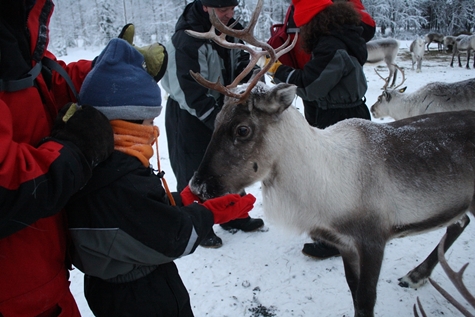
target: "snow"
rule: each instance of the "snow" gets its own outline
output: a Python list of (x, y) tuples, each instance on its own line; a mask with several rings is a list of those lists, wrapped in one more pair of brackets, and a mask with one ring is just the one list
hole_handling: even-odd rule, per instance
[[(175, 261), (189, 293), (195, 316), (227, 317), (308, 316), (353, 316), (352, 298), (345, 279), (341, 257), (317, 260), (304, 256), (301, 252), (303, 244), (312, 241), (305, 235), (298, 235), (270, 222), (264, 215), (259, 183), (246, 189), (258, 199), (250, 216), (264, 218), (265, 229), (251, 233), (230, 233), (215, 225), (215, 232), (224, 242), (220, 249), (208, 249), (200, 247), (192, 254)], [(418, 296), (428, 316), (463, 316), (442, 297), (432, 285), (427, 284), (417, 290), (398, 287), (398, 279), (425, 259), (442, 237), (445, 228), (424, 234), (392, 240), (388, 243), (378, 284), (378, 295), (374, 316), (413, 316), (413, 307)], [(430, 82), (439, 81), (451, 83), (475, 77), (475, 70), (449, 66), (452, 54), (437, 52), (435, 44), (431, 45), (431, 52), (423, 57), (421, 74), (411, 69), (411, 60), (408, 50), (411, 41), (401, 41), (400, 49), (396, 63), (406, 71), (406, 81), (402, 87), (407, 86), (406, 93), (410, 93)], [(457, 271), (467, 262), (471, 262), (464, 275), (465, 284), (475, 294), (475, 251), (470, 242), (475, 240), (475, 227), (472, 223), (446, 253), (449, 264)], [(164, 110), (155, 121), (161, 132), (159, 139), (159, 153), (161, 168), (166, 172), (165, 179), (173, 190), (177, 184), (170, 166), (167, 148), (164, 121)], [(75, 268), (71, 273), (71, 290), (84, 317), (92, 316), (83, 294), (83, 274)], [(365, 65), (365, 71), (368, 81), (367, 104), (370, 108), (381, 93), (383, 82), (376, 74), (373, 65)], [(455, 298), (469, 307), (438, 264), (431, 277), (449, 291)], [(101, 50), (69, 50), (69, 55), (63, 58), (67, 62), (82, 59), (93, 59)], [(385, 64), (377, 66), (382, 74), (387, 74), (387, 68)], [(297, 99), (295, 105), (302, 111), (301, 101)], [(373, 119), (382, 123), (392, 121), (389, 117), (383, 120)], [(462, 62), (465, 67), (465, 56), (462, 55)], [(157, 162), (155, 157), (150, 162)]]

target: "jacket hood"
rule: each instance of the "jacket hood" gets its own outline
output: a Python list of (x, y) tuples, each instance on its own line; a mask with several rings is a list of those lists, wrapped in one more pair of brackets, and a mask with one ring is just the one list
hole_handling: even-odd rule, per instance
[(211, 28), (211, 24), (208, 13), (204, 12), (202, 2), (197, 0), (186, 6), (183, 13), (180, 17), (176, 24), (175, 28), (175, 32), (183, 30), (191, 29), (200, 32), (207, 32)]
[(351, 26), (345, 25), (342, 29), (333, 31), (331, 36), (338, 39), (347, 51), (349, 55), (356, 57), (360, 64), (363, 65), (367, 60), (367, 52), (366, 43), (361, 35), (364, 29), (360, 26)]

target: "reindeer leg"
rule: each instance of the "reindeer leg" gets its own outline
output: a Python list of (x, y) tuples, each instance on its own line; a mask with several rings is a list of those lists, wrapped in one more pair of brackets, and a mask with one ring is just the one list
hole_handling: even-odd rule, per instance
[[(371, 241), (371, 248), (361, 242), (358, 253), (350, 253), (340, 250), (344, 265), (346, 279), (352, 294), (355, 313), (355, 317), (374, 317), (374, 308), (376, 301), (376, 291), (384, 253), (385, 241)], [(382, 240), (379, 236), (377, 240)]]
[[(399, 286), (404, 287), (410, 287), (416, 289), (426, 283), (427, 280), (430, 276), (433, 270), (439, 261), (437, 253), (438, 247), (437, 245), (434, 250), (430, 254), (420, 265), (410, 271), (403, 277), (399, 279)], [(470, 221), (469, 217), (465, 214), (460, 220), (446, 228), (447, 237), (444, 246), (444, 252), (448, 250), (453, 243), (460, 235), (468, 225)]]
[(356, 297), (358, 286), (358, 269), (357, 264), (359, 261), (357, 253), (348, 253), (340, 250), (344, 266), (346, 280), (351, 292), (355, 311), (357, 310), (356, 303)]
[(359, 317), (374, 316), (374, 307), (376, 302), (377, 292), (377, 285), (381, 269), (384, 253), (385, 241), (376, 242), (376, 240), (370, 249), (364, 245), (361, 253), (360, 264), (360, 275), (356, 300), (358, 308), (354, 315)]
[(470, 46), (467, 50), (467, 60), (466, 69), (470, 69), (469, 65), (470, 55), (471, 53)]

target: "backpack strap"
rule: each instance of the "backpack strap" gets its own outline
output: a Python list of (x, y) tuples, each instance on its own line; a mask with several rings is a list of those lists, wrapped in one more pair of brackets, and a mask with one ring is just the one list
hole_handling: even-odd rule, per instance
[(64, 68), (63, 68), (55, 61), (47, 57), (43, 57), (42, 61), (45, 66), (59, 73), (64, 79), (67, 83), (75, 97), (79, 105), (79, 96), (72, 81), (72, 80)]
[(17, 80), (4, 80), (0, 79), (0, 91), (14, 92), (34, 86), (34, 81), (41, 71), (42, 67), (42, 64), (40, 60), (27, 74), (27, 77)]
[(300, 28), (296, 26), (293, 17), (294, 12), (294, 8), (293, 4), (290, 4), (288, 9), (284, 23), (285, 23), (286, 29), (287, 34), (293, 34), (298, 33), (300, 32)]
[(43, 59), (36, 64), (27, 74), (27, 77), (21, 79), (15, 80), (4, 80), (0, 79), (0, 91), (13, 92), (25, 89), (31, 87), (35, 85), (35, 80), (41, 71), (43, 66), (45, 66), (57, 72), (64, 78), (77, 100), (78, 100), (78, 94), (75, 88), (71, 79), (65, 70), (55, 61), (47, 57), (43, 57)]

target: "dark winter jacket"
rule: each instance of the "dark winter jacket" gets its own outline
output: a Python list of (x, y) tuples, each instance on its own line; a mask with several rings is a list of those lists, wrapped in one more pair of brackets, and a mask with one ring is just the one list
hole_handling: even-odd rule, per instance
[[(249, 54), (242, 50), (232, 50), (224, 48), (210, 40), (197, 39), (185, 33), (185, 30), (193, 30), (199, 32), (208, 32), (211, 27), (208, 14), (203, 11), (201, 2), (197, 0), (187, 5), (176, 25), (175, 32), (171, 40), (166, 46), (169, 57), (167, 71), (161, 82), (162, 86), (169, 95), (166, 108), (166, 126), (170, 159), (178, 184), (177, 188), (180, 192), (186, 185), (201, 161), (214, 129), (214, 121), (223, 104), (223, 97), (219, 92), (203, 87), (191, 77), (190, 70), (201, 73), (208, 80), (212, 82), (219, 81), (226, 86), (249, 64)], [(233, 42), (237, 40), (228, 36), (226, 40)], [(241, 25), (237, 24), (234, 29), (242, 29)], [(236, 21), (232, 19), (230, 23)]]
[(360, 35), (363, 28), (352, 26), (344, 26), (341, 31), (335, 31), (330, 35), (321, 37), (312, 52), (312, 58), (302, 70), (296, 69), (283, 65), (277, 69), (274, 78), (275, 82), (284, 82), (294, 84), (298, 87), (297, 93), (305, 102), (305, 116), (311, 125), (322, 128), (346, 118), (355, 117), (363, 117), (370, 119), (369, 112), (364, 102), (364, 96), (367, 90), (367, 82), (363, 70), (363, 66), (367, 58), (367, 51), (364, 39)]
[[(69, 289), (68, 275), (65, 252), (67, 241), (65, 218), (61, 211), (70, 196), (82, 187), (90, 176), (91, 171), (81, 152), (72, 144), (49, 141), (39, 146), (41, 140), (50, 134), (53, 121), (61, 107), (75, 99), (65, 80), (59, 74), (44, 67), (34, 82), (23, 89), (11, 91), (10, 84), (29, 77), (28, 72), (46, 56), (55, 59), (53, 55), (47, 51), (48, 35), (47, 25), (53, 10), (53, 3), (49, 0), (25, 1), (5, 0), (0, 3), (0, 190), (0, 315), (5, 317), (36, 316), (46, 312), (62, 312), (64, 316), (79, 316), (79, 312)], [(67, 72), (78, 90), (91, 66), (91, 62), (83, 61), (66, 65), (58, 62)]]
[[(98, 302), (97, 306), (91, 307), (96, 316), (113, 316), (118, 315), (109, 309), (124, 309), (138, 312), (141, 306), (155, 307), (160, 305), (151, 303), (162, 303), (157, 309), (167, 311), (165, 306), (176, 307), (170, 303), (163, 302), (164, 297), (160, 293), (167, 294), (167, 299), (172, 298), (179, 308), (189, 305), (188, 295), (175, 268), (172, 261), (193, 252), (214, 224), (212, 212), (197, 203), (184, 207), (171, 206), (160, 179), (151, 168), (145, 167), (137, 158), (115, 150), (110, 157), (94, 169), (92, 177), (85, 187), (72, 197), (66, 207), (71, 236), (74, 243), (73, 264), (88, 276), (85, 294), (89, 303)], [(137, 302), (134, 296), (124, 296), (134, 292), (132, 285), (141, 284), (141, 300)], [(170, 310), (168, 314), (134, 314), (138, 316), (183, 316), (176, 311)], [(108, 296), (108, 313), (100, 314), (103, 296)]]

